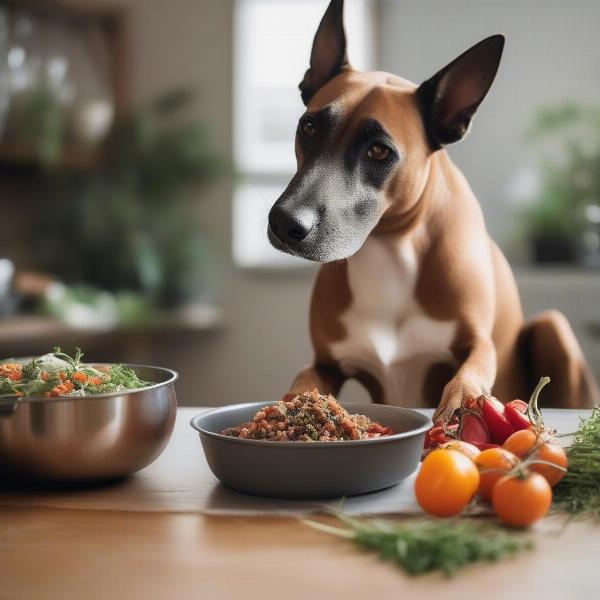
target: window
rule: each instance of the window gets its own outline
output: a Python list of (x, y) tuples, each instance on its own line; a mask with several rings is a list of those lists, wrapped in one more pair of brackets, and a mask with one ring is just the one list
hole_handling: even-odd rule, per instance
[[(235, 6), (234, 45), (234, 157), (241, 179), (233, 195), (233, 254), (236, 264), (245, 268), (301, 266), (304, 261), (281, 253), (270, 247), (266, 235), (268, 211), (295, 171), (294, 139), (297, 120), (304, 110), (297, 87), (308, 65), (313, 38), (329, 0), (237, 0)], [(372, 42), (373, 20), (372, 0), (346, 0), (345, 15), (349, 60), (358, 69), (371, 69), (373, 62)]]

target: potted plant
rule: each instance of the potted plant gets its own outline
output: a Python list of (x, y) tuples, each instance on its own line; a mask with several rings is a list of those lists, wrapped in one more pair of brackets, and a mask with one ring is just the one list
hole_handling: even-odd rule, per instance
[(525, 211), (525, 225), (535, 262), (541, 263), (572, 262), (579, 259), (585, 262), (590, 239), (598, 225), (592, 215), (598, 214), (600, 202), (600, 109), (585, 107), (569, 103), (558, 107), (543, 109), (538, 112), (530, 132), (532, 141), (544, 143), (544, 152), (541, 163), (540, 174), (541, 185), (537, 202)]
[(157, 306), (170, 307), (198, 292), (198, 269), (205, 255), (205, 247), (194, 218), (191, 192), (214, 177), (220, 165), (203, 124), (183, 118), (181, 113), (191, 98), (185, 90), (164, 95), (150, 105), (117, 119), (104, 145), (103, 158), (93, 169), (73, 169), (55, 162), (43, 181), (39, 208), (34, 216), (30, 242), (37, 265), (69, 284), (82, 284), (100, 290), (134, 292), (152, 300)]

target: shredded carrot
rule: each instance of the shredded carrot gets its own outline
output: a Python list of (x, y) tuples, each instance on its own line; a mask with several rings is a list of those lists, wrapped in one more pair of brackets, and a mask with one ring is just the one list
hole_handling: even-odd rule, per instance
[(50, 396), (54, 397), (69, 394), (74, 388), (74, 384), (70, 381), (66, 380), (63, 384), (56, 385), (50, 392)]
[(18, 363), (6, 363), (1, 365), (0, 366), (0, 377), (6, 377), (13, 381), (19, 381), (22, 376), (22, 365)]
[(84, 383), (88, 381), (88, 377), (85, 373), (81, 372), (76, 372), (72, 377), (72, 379), (79, 382)]

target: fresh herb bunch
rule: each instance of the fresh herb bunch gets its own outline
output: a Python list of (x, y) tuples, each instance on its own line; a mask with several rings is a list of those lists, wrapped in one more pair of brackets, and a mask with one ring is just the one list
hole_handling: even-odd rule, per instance
[(589, 516), (600, 519), (600, 407), (595, 406), (589, 419), (581, 419), (580, 425), (567, 452), (568, 460), (568, 471), (554, 489), (554, 506), (560, 511), (566, 512), (574, 516)]
[(22, 364), (11, 361), (6, 361), (0, 364), (0, 395), (7, 395), (23, 397), (44, 396), (83, 396), (94, 394), (109, 393), (145, 387), (152, 384), (140, 379), (134, 370), (120, 365), (113, 365), (105, 369), (81, 363), (84, 354), (78, 347), (73, 357), (55, 347), (51, 353)]
[(304, 521), (309, 525), (322, 531), (351, 540), (358, 545), (369, 550), (377, 551), (382, 559), (394, 562), (410, 575), (418, 575), (438, 570), (449, 577), (468, 564), (484, 561), (496, 561), (514, 554), (521, 550), (531, 548), (532, 544), (529, 540), (493, 524), (466, 519), (449, 521), (437, 520), (422, 520), (399, 523), (385, 520), (355, 519), (342, 515), (337, 516), (348, 528), (335, 527), (320, 522)]

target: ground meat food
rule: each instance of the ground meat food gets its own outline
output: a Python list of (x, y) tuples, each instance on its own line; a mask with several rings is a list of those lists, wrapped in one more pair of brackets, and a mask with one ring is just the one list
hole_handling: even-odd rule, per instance
[(257, 412), (252, 421), (221, 431), (222, 435), (247, 439), (279, 441), (326, 441), (357, 440), (375, 438), (393, 434), (391, 429), (371, 420), (363, 415), (351, 415), (330, 395), (321, 395), (317, 389), (280, 401)]

